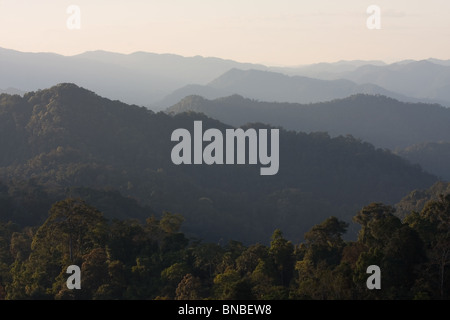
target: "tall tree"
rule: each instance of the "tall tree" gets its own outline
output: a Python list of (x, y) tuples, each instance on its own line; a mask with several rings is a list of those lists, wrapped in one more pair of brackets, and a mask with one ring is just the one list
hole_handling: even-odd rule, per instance
[(436, 296), (444, 299), (450, 295), (450, 290), (447, 289), (448, 285), (446, 285), (450, 279), (450, 277), (446, 271), (447, 268), (450, 264), (450, 195), (440, 195), (439, 199), (429, 201), (420, 213), (414, 212), (404, 220), (413, 228), (417, 231), (425, 243), (428, 259), (428, 266), (425, 277), (428, 278), (431, 283), (435, 283), (438, 288)]
[(315, 226), (305, 234), (306, 246), (306, 251), (304, 259), (310, 259), (315, 265), (321, 261), (323, 261), (328, 265), (335, 266), (339, 264), (341, 259), (342, 251), (345, 246), (345, 243), (341, 236), (347, 231), (348, 223), (341, 221), (335, 217), (330, 217), (320, 224)]
[(294, 247), (292, 243), (284, 238), (282, 233), (280, 229), (276, 229), (272, 235), (270, 244), (269, 253), (273, 260), (279, 275), (280, 284), (286, 286), (288, 285), (292, 277), (294, 268)]
[(199, 300), (201, 297), (202, 285), (201, 280), (197, 277), (193, 276), (192, 274), (188, 273), (183, 278), (177, 286), (175, 300)]
[(33, 239), (31, 247), (32, 251), (29, 258), (26, 262), (27, 269), (32, 272), (32, 286), (37, 288), (28, 294), (40, 297), (48, 297), (52, 287), (57, 290), (64, 285), (56, 286), (52, 283), (57, 276), (62, 281), (61, 273), (63, 275), (69, 265), (77, 265), (81, 267), (84, 261), (83, 256), (87, 255), (92, 249), (104, 247), (106, 239), (107, 224), (102, 214), (95, 208), (90, 206), (80, 199), (67, 199), (55, 203), (50, 210), (48, 219), (44, 223), (37, 231)]
[(353, 220), (361, 225), (362, 227), (358, 235), (358, 241), (370, 247), (383, 247), (387, 242), (393, 232), (401, 226), (401, 220), (394, 215), (396, 209), (391, 206), (385, 205), (381, 203), (371, 203), (358, 212), (354, 217)]

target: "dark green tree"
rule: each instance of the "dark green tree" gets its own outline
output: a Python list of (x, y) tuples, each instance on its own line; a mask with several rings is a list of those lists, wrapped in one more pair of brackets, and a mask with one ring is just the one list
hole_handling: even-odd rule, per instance
[(446, 284), (450, 282), (450, 277), (447, 269), (450, 264), (450, 195), (442, 195), (436, 200), (432, 200), (428, 202), (420, 213), (414, 212), (410, 215), (406, 217), (405, 221), (418, 232), (425, 245), (428, 261), (423, 269), (423, 276), (429, 287), (436, 288), (430, 292), (431, 296), (437, 298), (444, 299), (450, 295), (450, 290), (448, 290)]
[[(39, 298), (50, 298), (60, 290), (65, 284), (65, 274), (66, 270), (69, 265), (77, 265), (81, 267), (84, 261), (84, 256), (89, 254), (94, 248), (101, 248), (105, 246), (107, 228), (106, 221), (98, 210), (88, 205), (83, 201), (79, 199), (68, 199), (57, 202), (53, 205), (49, 213), (49, 217), (37, 231), (33, 238), (29, 259), (25, 262), (27, 271), (31, 273), (29, 288), (27, 293), (30, 297)], [(53, 283), (57, 277), (61, 283), (58, 284)]]
[(292, 243), (284, 238), (280, 229), (276, 229), (273, 234), (271, 238), (270, 246), (269, 251), (269, 255), (273, 260), (274, 264), (279, 276), (279, 281), (282, 286), (288, 286), (291, 279), (293, 275), (294, 265), (294, 247)]
[(305, 234), (306, 246), (306, 251), (304, 259), (311, 260), (315, 265), (323, 260), (328, 265), (333, 267), (339, 264), (341, 259), (342, 251), (345, 246), (345, 243), (342, 237), (348, 227), (348, 223), (341, 221), (335, 217), (330, 217), (320, 224), (315, 226)]

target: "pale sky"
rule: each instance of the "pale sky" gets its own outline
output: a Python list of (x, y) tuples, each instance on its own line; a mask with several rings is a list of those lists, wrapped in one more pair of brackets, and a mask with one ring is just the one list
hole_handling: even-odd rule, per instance
[[(140, 51), (159, 53), (171, 53), (187, 56), (212, 56), (244, 62), (261, 63), (273, 66), (293, 66), (313, 63), (355, 59), (393, 62), (405, 59), (419, 60), (429, 58), (450, 59), (450, 0), (314, 0), (150, 0), (0, 0), (0, 47), (29, 52), (53, 52), (65, 55), (72, 55), (93, 50), (103, 50), (124, 53)], [(370, 15), (366, 11), (371, 4), (381, 8), (381, 29), (369, 30), (365, 24)], [(80, 7), (81, 29), (71, 30), (66, 26), (71, 14), (66, 13), (70, 4)]]

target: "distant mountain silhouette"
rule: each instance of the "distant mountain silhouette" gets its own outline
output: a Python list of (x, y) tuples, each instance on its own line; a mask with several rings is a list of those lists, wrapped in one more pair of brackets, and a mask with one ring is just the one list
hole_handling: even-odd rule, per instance
[[(436, 103), (450, 106), (448, 69), (450, 71), (449, 61), (434, 59), (423, 61), (403, 61), (395, 64), (387, 65), (380, 61), (341, 61), (334, 63), (321, 63), (296, 68), (284, 67), (271, 67), (258, 64), (243, 63), (211, 57), (184, 57), (172, 54), (159, 54), (143, 52), (124, 54), (102, 51), (93, 51), (71, 56), (64, 56), (52, 53), (30, 53), (0, 48), (0, 88), (17, 88), (21, 93), (50, 87), (56, 83), (69, 82), (90, 88), (105, 97), (147, 107), (153, 110), (161, 110), (174, 104), (188, 95), (197, 94), (211, 99), (235, 94), (266, 101), (307, 103), (342, 98), (358, 93), (382, 94), (402, 101)], [(258, 73), (258, 71), (272, 71), (265, 73)]]
[(388, 90), (414, 98), (427, 99), (435, 101), (450, 107), (450, 62), (446, 61), (429, 59), (431, 60), (414, 61), (407, 63), (397, 63), (385, 66), (380, 66), (368, 65), (362, 66), (351, 72), (339, 74), (339, 77), (353, 81), (359, 84), (366, 83), (371, 83), (382, 87)]
[(191, 85), (185, 86), (175, 91), (158, 103), (162, 106), (169, 107), (189, 95), (199, 95), (209, 99), (214, 99), (228, 96), (233, 94), (237, 94), (247, 98), (270, 102), (311, 103), (329, 101), (334, 99), (345, 98), (351, 95), (358, 94), (378, 94), (387, 96), (399, 100), (407, 102), (419, 102), (419, 99), (412, 98), (386, 90), (379, 86), (368, 83), (358, 84), (348, 80), (322, 80), (299, 76), (289, 76), (279, 73), (257, 70), (244, 70), (232, 69), (205, 86), (195, 85)]
[(447, 66), (450, 66), (450, 60), (444, 60), (432, 58), (428, 58), (430, 59), (425, 60), (435, 64)]
[[(418, 61), (412, 60), (405, 60), (390, 64), (386, 64), (380, 61), (342, 61), (334, 63), (321, 63), (293, 68), (271, 68), (272, 71), (277, 71), (286, 74), (304, 76), (326, 80), (347, 79), (359, 84), (363, 84), (370, 83), (381, 87), (391, 92), (417, 100), (411, 100), (399, 99), (403, 101), (412, 102), (438, 103), (450, 108), (450, 60), (443, 60), (431, 58), (430, 59)], [(388, 94), (388, 96), (398, 99), (400, 98)]]
[[(261, 176), (257, 165), (174, 165), (171, 160), (171, 150), (177, 144), (171, 141), (171, 134), (175, 129), (184, 128), (192, 132), (194, 120), (202, 120), (204, 131), (208, 128), (226, 129), (231, 127), (201, 114), (191, 112), (171, 116), (161, 112), (155, 113), (145, 108), (103, 98), (92, 92), (72, 84), (61, 84), (47, 89), (27, 93), (23, 96), (0, 94), (0, 181), (31, 181), (33, 185), (41, 186), (48, 193), (64, 193), (67, 188), (75, 188), (74, 196), (90, 197), (99, 203), (114, 196), (114, 190), (137, 201), (128, 206), (124, 198), (117, 197), (118, 204), (135, 209), (125, 212), (112, 212), (116, 217), (141, 219), (145, 212), (161, 213), (165, 210), (183, 215), (186, 219), (184, 230), (188, 235), (216, 241), (230, 239), (238, 239), (245, 242), (262, 242), (269, 238), (275, 228), (281, 228), (288, 238), (302, 240), (303, 233), (332, 214), (348, 222), (361, 207), (371, 202), (396, 203), (411, 190), (430, 186), (437, 178), (387, 151), (378, 149), (351, 137), (330, 138), (326, 133), (297, 133), (280, 129), (280, 170), (275, 176)], [(25, 211), (16, 208), (22, 224), (26, 224)], [(16, 221), (14, 214), (0, 210), (9, 220)], [(256, 129), (271, 127), (256, 123), (249, 126)], [(109, 193), (92, 193), (92, 189), (109, 190)], [(39, 192), (33, 198), (40, 199)]]
[(407, 147), (414, 144), (426, 142), (450, 141), (450, 109), (437, 105), (418, 103), (406, 103), (383, 96), (364, 95), (360, 94), (343, 99), (339, 99), (327, 102), (308, 104), (275, 103), (263, 102), (244, 98), (240, 96), (234, 96), (213, 100), (207, 100), (197, 96), (188, 97), (166, 110), (176, 113), (191, 111), (200, 112), (231, 125), (237, 126), (250, 122), (262, 122), (292, 130), (307, 132), (321, 131), (328, 132), (333, 136), (349, 134), (380, 147), (393, 149)]
[(6, 89), (0, 89), (0, 94), (4, 94), (3, 93), (12, 95), (16, 94), (19, 95), (23, 95), (25, 92), (15, 88), (8, 88)]
[(24, 91), (30, 91), (47, 88), (57, 83), (66, 82), (72, 82), (90, 88), (107, 97), (156, 109), (155, 103), (178, 88), (191, 83), (205, 84), (232, 68), (251, 69), (267, 69), (263, 65), (241, 63), (217, 58), (185, 57), (169, 54), (159, 54), (139, 52), (128, 54), (122, 54), (103, 51), (94, 51), (72, 56), (64, 56), (52, 53), (28, 53), (7, 49), (0, 48), (0, 88), (14, 87)]
[(177, 103), (185, 97), (193, 95), (197, 95), (203, 97), (207, 99), (215, 99), (229, 96), (234, 93), (223, 89), (216, 88), (206, 85), (197, 85), (191, 84), (193, 85), (187, 85), (183, 87), (176, 90), (170, 94), (165, 97), (165, 98), (158, 102), (158, 105), (162, 107), (169, 107)]
[(308, 77), (321, 79), (326, 80), (333, 80), (338, 79), (340, 74), (344, 72), (348, 72), (353, 71), (362, 66), (369, 65), (385, 66), (386, 63), (376, 60), (353, 60), (347, 61), (343, 60), (337, 62), (329, 63), (325, 63), (325, 62), (295, 67), (271, 67), (270, 70), (271, 71), (282, 73), (288, 75), (295, 75)]
[(282, 74), (272, 72), (255, 70), (241, 70), (233, 69), (208, 84), (211, 87), (224, 90), (250, 98), (270, 102), (286, 102), (309, 103), (328, 101), (339, 98), (344, 98), (356, 93), (379, 94), (400, 98), (408, 98), (388, 91), (378, 86), (367, 83), (359, 85), (347, 80), (331, 80), (329, 81), (297, 76), (290, 77)]

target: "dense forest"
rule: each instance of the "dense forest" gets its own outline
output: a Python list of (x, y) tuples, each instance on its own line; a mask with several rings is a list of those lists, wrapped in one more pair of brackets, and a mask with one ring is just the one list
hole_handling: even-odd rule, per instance
[[(258, 165), (215, 166), (174, 165), (169, 159), (174, 144), (170, 139), (172, 131), (181, 127), (192, 131), (194, 120), (203, 120), (203, 127), (224, 130), (232, 127), (202, 114), (191, 112), (177, 114), (155, 113), (145, 108), (106, 99), (73, 84), (61, 84), (49, 89), (27, 93), (23, 96), (1, 94), (0, 102), (0, 299), (352, 299), (434, 299), (449, 298), (450, 208), (449, 185), (391, 152), (349, 136), (332, 137), (324, 132), (303, 133), (280, 129), (280, 170), (275, 176), (260, 176)], [(382, 275), (382, 290), (367, 290), (368, 265), (379, 265)], [(81, 269), (82, 290), (68, 290), (66, 268), (77, 264)], [(241, 128), (274, 128), (263, 123), (250, 123)]]
[[(204, 115), (190, 112), (174, 115), (153, 112), (145, 108), (106, 99), (73, 84), (62, 84), (52, 88), (28, 93), (23, 96), (0, 94), (0, 179), (11, 194), (21, 184), (27, 185), (27, 192), (39, 201), (43, 201), (39, 193), (47, 195), (46, 207), (34, 216), (24, 214), (24, 209), (2, 210), (1, 220), (11, 220), (25, 227), (43, 223), (50, 204), (56, 201), (75, 196), (73, 188), (116, 192), (157, 213), (165, 211), (182, 214), (186, 219), (181, 230), (188, 235), (216, 242), (237, 239), (247, 244), (268, 241), (273, 230), (280, 228), (289, 240), (298, 242), (309, 229), (331, 215), (350, 223), (354, 213), (368, 203), (379, 202), (393, 205), (412, 190), (428, 188), (438, 179), (388, 151), (349, 136), (331, 137), (325, 132), (308, 133), (280, 130), (280, 170), (275, 176), (259, 176), (259, 166), (250, 165), (176, 166), (171, 162), (170, 153), (175, 143), (171, 142), (171, 134), (175, 129), (184, 128), (192, 131), (194, 120), (202, 120), (204, 129), (213, 128), (224, 130), (231, 127)], [(113, 212), (101, 207), (107, 218), (135, 218), (144, 221), (142, 211), (130, 210)], [(265, 124), (253, 123), (242, 128), (270, 128)], [(356, 238), (357, 227), (351, 223), (348, 234)]]
[(450, 118), (450, 109), (437, 104), (403, 102), (380, 95), (357, 94), (341, 99), (335, 99), (330, 101), (306, 104), (270, 102), (255, 100), (236, 95), (210, 100), (197, 96), (189, 96), (167, 109), (168, 112), (179, 113), (190, 111), (199, 112), (230, 125), (239, 126), (249, 122), (260, 122), (282, 127), (286, 129), (307, 132), (327, 131), (331, 136), (345, 135), (349, 134), (382, 148), (388, 148), (392, 150), (399, 148), (405, 148), (415, 144), (431, 142), (447, 141), (450, 134), (450, 129), (448, 125)]
[[(413, 211), (402, 221), (395, 214), (395, 208), (379, 203), (373, 203), (361, 209), (352, 219), (361, 226), (357, 241), (344, 241), (343, 237), (349, 224), (332, 216), (308, 230), (301, 243), (293, 243), (285, 238), (281, 230), (275, 229), (268, 245), (258, 243), (247, 246), (240, 242), (231, 240), (224, 244), (210, 243), (188, 238), (179, 231), (183, 220), (181, 215), (165, 212), (160, 219), (150, 215), (143, 224), (135, 220), (107, 220), (99, 210), (80, 199), (70, 198), (54, 203), (45, 222), (41, 226), (20, 228), (17, 224), (0, 222), (0, 299), (248, 299), (269, 300), (284, 299), (450, 299), (448, 266), (450, 262), (450, 195), (442, 195), (436, 200), (429, 200), (420, 212)], [(81, 267), (81, 289), (69, 290), (66, 285), (68, 266), (76, 264)], [(369, 265), (378, 265), (381, 270), (381, 290), (369, 290), (366, 285)]]
[(167, 109), (168, 113), (176, 114), (190, 111), (198, 112), (231, 125), (238, 126), (250, 122), (262, 122), (292, 130), (307, 132), (327, 131), (331, 136), (351, 135), (382, 148), (388, 148), (405, 159), (418, 164), (427, 171), (445, 180), (450, 179), (450, 171), (447, 165), (450, 161), (450, 128), (448, 124), (450, 120), (450, 109), (440, 105), (421, 103), (407, 103), (383, 96), (358, 94), (342, 99), (337, 99), (325, 102), (307, 104), (270, 102), (247, 99), (237, 95), (211, 100), (206, 99), (200, 96), (188, 96)]

